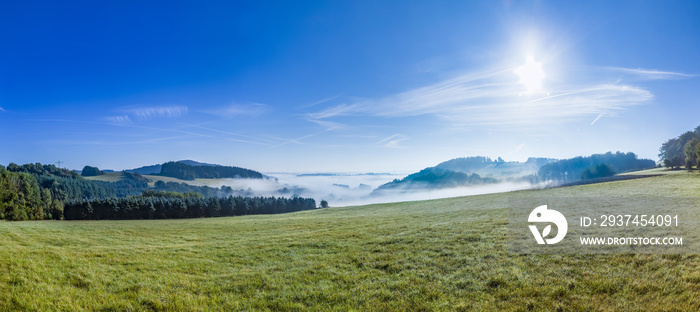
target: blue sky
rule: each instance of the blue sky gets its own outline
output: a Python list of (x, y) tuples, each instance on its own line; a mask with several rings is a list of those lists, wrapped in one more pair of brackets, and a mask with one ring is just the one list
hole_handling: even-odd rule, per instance
[(181, 159), (240, 166), (262, 171), (327, 172), (411, 172), (456, 157), (480, 155), (522, 161), (532, 156), (562, 158), (612, 151), (632, 152), (656, 160), (660, 143), (700, 124), (700, 4), (693, 1), (221, 1), (176, 2), (126, 1), (16, 1), (3, 3), (0, 16), (0, 130), (0, 164), (63, 161), (66, 167), (79, 169), (86, 165), (117, 170)]

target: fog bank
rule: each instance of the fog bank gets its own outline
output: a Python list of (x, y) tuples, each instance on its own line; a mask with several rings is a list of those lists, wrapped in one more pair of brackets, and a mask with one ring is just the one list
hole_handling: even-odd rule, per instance
[(234, 190), (247, 196), (260, 196), (291, 197), (295, 195), (314, 198), (319, 204), (321, 200), (326, 200), (332, 207), (423, 200), (504, 192), (532, 188), (532, 184), (524, 182), (507, 182), (434, 190), (413, 189), (409, 190), (396, 190), (384, 191), (379, 194), (371, 194), (374, 189), (381, 185), (406, 176), (405, 174), (349, 174), (345, 173), (323, 174), (269, 173), (265, 173), (270, 179), (224, 179), (210, 180), (200, 179), (190, 184), (203, 185), (219, 188), (223, 186), (229, 186)]

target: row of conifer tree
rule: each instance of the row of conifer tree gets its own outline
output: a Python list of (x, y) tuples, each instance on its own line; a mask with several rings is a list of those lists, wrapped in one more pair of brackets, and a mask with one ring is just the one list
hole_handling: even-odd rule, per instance
[(19, 220), (68, 219), (72, 220), (93, 219), (143, 219), (208, 217), (279, 213), (315, 209), (316, 205), (315, 200), (295, 196), (291, 198), (259, 197), (246, 197), (228, 187), (214, 188), (170, 182), (158, 183), (151, 187), (146, 179), (137, 174), (125, 173), (123, 178), (116, 182), (93, 181), (85, 179), (75, 171), (58, 168), (53, 165), (31, 164), (19, 165), (12, 163), (6, 168), (0, 164), (0, 219), (9, 220)]

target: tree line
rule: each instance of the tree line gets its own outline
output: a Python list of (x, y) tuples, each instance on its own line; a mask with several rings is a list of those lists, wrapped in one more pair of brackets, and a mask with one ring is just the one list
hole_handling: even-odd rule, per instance
[(656, 163), (652, 160), (646, 159), (638, 159), (636, 154), (630, 152), (626, 153), (618, 152), (614, 153), (608, 152), (604, 154), (596, 154), (586, 157), (577, 157), (569, 159), (561, 160), (544, 165), (538, 171), (537, 176), (540, 181), (548, 181), (552, 180), (561, 181), (567, 181), (597, 178), (609, 176), (622, 172), (646, 169), (655, 167)]
[(166, 219), (212, 217), (236, 216), (256, 214), (274, 214), (316, 209), (315, 199), (296, 197), (291, 198), (230, 196), (226, 197), (211, 197), (207, 198), (197, 193), (180, 193), (148, 190), (139, 196), (132, 196), (121, 198), (112, 198), (88, 200), (74, 200), (66, 203), (64, 209), (65, 220), (112, 220), (135, 219)]
[(663, 143), (659, 150), (659, 156), (662, 163), (665, 167), (672, 168), (680, 168), (682, 165), (689, 169), (700, 164), (700, 125), (692, 131), (688, 131), (675, 138), (672, 138)]
[(59, 199), (55, 198), (50, 190), (45, 188), (41, 188), (36, 178), (31, 174), (24, 172), (12, 172), (7, 170), (0, 164), (0, 219), (11, 220), (28, 220), (59, 219), (63, 217), (63, 203)]
[[(58, 168), (53, 165), (31, 164), (19, 165), (12, 163), (6, 168), (0, 164), (0, 219), (15, 220), (69, 219), (66, 213), (73, 213), (80, 210), (81, 203), (96, 203), (107, 202), (115, 209), (114, 215), (129, 211), (123, 218), (133, 219), (135, 202), (139, 202), (144, 193), (154, 191), (170, 193), (186, 193), (197, 194), (202, 199), (182, 201), (187, 205), (202, 206), (201, 200), (208, 200), (212, 198), (246, 198), (240, 195), (250, 195), (250, 192), (234, 190), (225, 186), (218, 189), (205, 186), (194, 186), (182, 183), (157, 181), (154, 186), (150, 187), (147, 179), (137, 173), (123, 173), (122, 179), (116, 182), (95, 181), (87, 180), (75, 171)], [(261, 213), (277, 213), (272, 211), (288, 212), (303, 206), (306, 210), (313, 199), (307, 200), (306, 205), (298, 205), (299, 198), (292, 205), (283, 200), (274, 201), (267, 199), (265, 204), (260, 204), (261, 200), (252, 201), (246, 204), (254, 209), (244, 209), (248, 214)], [(193, 212), (185, 215), (193, 217), (215, 216), (220, 215), (207, 213), (197, 214)], [(94, 218), (105, 214), (93, 215), (85, 204), (85, 215)], [(279, 208), (272, 207), (270, 203), (281, 204)], [(74, 219), (82, 212), (69, 216)], [(66, 212), (67, 205), (71, 205), (70, 212)], [(175, 201), (180, 200), (173, 196), (168, 196)], [(168, 217), (178, 214), (164, 213)]]

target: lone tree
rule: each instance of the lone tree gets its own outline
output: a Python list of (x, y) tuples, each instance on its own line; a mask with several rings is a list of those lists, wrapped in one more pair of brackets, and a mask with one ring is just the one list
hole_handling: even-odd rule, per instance
[(329, 208), (329, 205), (327, 201), (325, 200), (321, 200), (320, 204), (321, 208)]
[(81, 174), (85, 177), (92, 176), (104, 175), (105, 173), (97, 168), (98, 167), (86, 166), (83, 169)]

